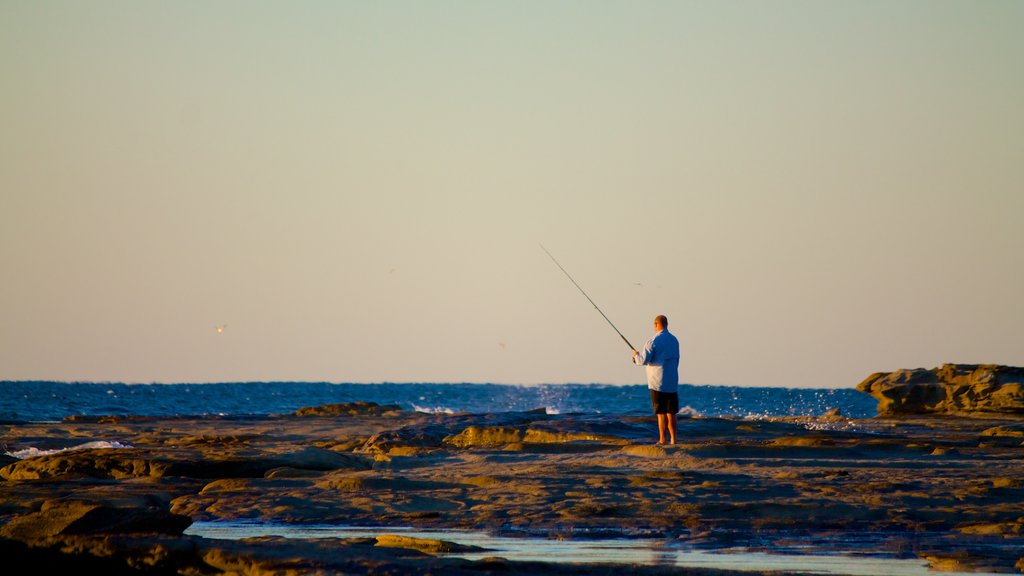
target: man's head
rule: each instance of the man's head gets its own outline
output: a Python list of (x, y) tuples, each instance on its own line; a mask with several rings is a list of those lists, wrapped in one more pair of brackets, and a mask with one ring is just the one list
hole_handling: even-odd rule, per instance
[(654, 320), (654, 326), (656, 331), (660, 331), (668, 328), (668, 321), (666, 316), (662, 315), (658, 315)]

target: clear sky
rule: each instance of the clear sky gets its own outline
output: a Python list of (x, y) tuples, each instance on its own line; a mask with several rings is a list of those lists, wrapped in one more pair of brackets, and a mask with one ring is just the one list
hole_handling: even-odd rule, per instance
[(543, 242), (635, 345), (651, 336), (653, 316), (665, 313), (682, 344), (683, 382), (749, 386), (850, 387), (873, 372), (954, 362), (1024, 364), (1024, 1), (491, 2), (72, 2), (0, 0), (0, 378), (153, 382), (308, 380), (342, 382), (642, 383), (623, 342), (537, 246)]

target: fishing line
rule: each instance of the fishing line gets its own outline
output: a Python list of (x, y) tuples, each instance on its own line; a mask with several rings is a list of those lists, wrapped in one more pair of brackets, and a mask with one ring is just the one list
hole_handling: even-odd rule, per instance
[(631, 350), (636, 350), (625, 337), (597, 305), (555, 258), (542, 244), (539, 245), (542, 249), (570, 280), (577, 288), (581, 292), (608, 323), (618, 334)]

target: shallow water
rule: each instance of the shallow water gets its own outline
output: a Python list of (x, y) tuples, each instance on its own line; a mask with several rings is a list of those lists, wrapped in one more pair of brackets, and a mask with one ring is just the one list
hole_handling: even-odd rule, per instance
[(650, 539), (583, 539), (561, 540), (493, 536), (483, 532), (456, 530), (421, 530), (391, 527), (360, 527), (329, 525), (295, 525), (243, 522), (195, 522), (185, 533), (215, 539), (238, 539), (251, 537), (272, 536), (301, 539), (374, 537), (383, 534), (399, 534), (414, 538), (437, 539), (488, 549), (480, 552), (455, 553), (450, 556), (475, 560), (495, 556), (517, 561), (636, 564), (751, 571), (794, 571), (832, 575), (859, 576), (936, 576), (993, 576), (992, 573), (975, 572), (967, 573), (931, 571), (924, 560), (889, 558), (852, 551), (845, 554), (772, 554), (733, 548), (712, 551), (691, 549), (681, 542)]

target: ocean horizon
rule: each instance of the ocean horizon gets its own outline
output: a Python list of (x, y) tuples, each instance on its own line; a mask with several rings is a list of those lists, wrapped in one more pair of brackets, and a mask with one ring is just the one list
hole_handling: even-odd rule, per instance
[[(0, 381), (0, 420), (13, 421), (58, 420), (73, 416), (181, 416), (204, 415), (233, 416), (283, 414), (308, 406), (361, 401), (397, 405), (402, 409), (430, 413), (471, 413), (512, 412), (543, 409), (550, 414), (583, 413), (622, 415), (651, 413), (647, 385), (589, 384), (392, 383), (264, 382), (156, 383), (25, 381)], [(792, 416), (818, 416), (833, 409), (850, 418), (865, 418), (877, 415), (875, 399), (852, 388), (786, 388), (680, 384), (680, 415), (693, 416), (750, 418)]]

